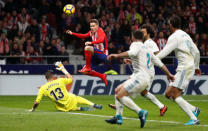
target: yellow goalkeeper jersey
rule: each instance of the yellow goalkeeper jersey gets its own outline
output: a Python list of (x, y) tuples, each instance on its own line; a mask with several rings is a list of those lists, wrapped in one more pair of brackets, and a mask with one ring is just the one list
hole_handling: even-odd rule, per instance
[(66, 85), (72, 83), (72, 79), (66, 78), (61, 78), (54, 80), (47, 83), (40, 88), (39, 91), (38, 95), (36, 99), (36, 102), (40, 103), (41, 99), (42, 99), (43, 95), (49, 97), (55, 105), (56, 109), (62, 111), (67, 111), (71, 110), (76, 107), (74, 100), (75, 98), (73, 94), (69, 94), (65, 86)]

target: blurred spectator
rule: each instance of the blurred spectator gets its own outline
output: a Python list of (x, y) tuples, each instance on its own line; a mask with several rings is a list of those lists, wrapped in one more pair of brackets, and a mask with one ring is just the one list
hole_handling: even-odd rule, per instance
[(18, 44), (15, 42), (14, 41), (12, 48), (10, 52), (10, 56), (12, 56), (7, 59), (7, 64), (20, 64), (20, 56), (21, 52), (20, 52)]
[(120, 25), (117, 23), (116, 22), (115, 27), (112, 31), (111, 39), (114, 43), (115, 42), (119, 43), (123, 41), (123, 36), (121, 28), (120, 30)]
[(4, 33), (1, 34), (0, 45), (0, 54), (1, 56), (5, 55), (9, 55), (10, 49), (10, 47), (8, 39), (6, 38), (6, 34)]
[(165, 46), (167, 41), (164, 37), (164, 33), (161, 31), (160, 31), (157, 39), (155, 40), (158, 46), (159, 50), (162, 50)]
[(36, 19), (34, 19), (33, 18), (32, 23), (31, 25), (27, 27), (26, 32), (29, 32), (33, 35), (35, 35), (36, 42), (39, 42), (40, 40), (40, 28), (38, 24)]
[(49, 24), (47, 23), (45, 18), (42, 18), (41, 23), (39, 26), (40, 26), (41, 35), (40, 33), (41, 37), (40, 36), (41, 40), (45, 40), (47, 36), (48, 37), (51, 38), (51, 36), (50, 32), (51, 34)]
[(194, 20), (194, 17), (193, 16), (189, 18), (189, 25), (188, 23), (189, 29), (191, 34), (194, 35), (196, 32), (196, 24)]
[(62, 45), (61, 50), (59, 54), (59, 56), (64, 56), (62, 57), (57, 58), (60, 60), (58, 61), (60, 61), (64, 64), (69, 64), (69, 54), (66, 50), (64, 46), (63, 47)]
[(197, 32), (198, 34), (207, 33), (208, 31), (207, 32), (208, 27), (207, 29), (206, 24), (204, 20), (203, 21), (203, 17), (199, 16), (198, 19), (197, 26), (196, 24), (197, 28)]
[(140, 21), (139, 22), (140, 25), (142, 22), (142, 16), (137, 12), (136, 11), (135, 7), (134, 9), (133, 7), (131, 11), (127, 16), (127, 20), (132, 23), (136, 20)]
[(23, 31), (21, 32), (25, 33), (26, 29), (29, 25), (30, 24), (26, 21), (25, 17), (22, 17), (21, 15), (20, 20), (18, 23), (18, 27), (19, 31)]
[(38, 52), (36, 52), (32, 46), (30, 46), (28, 52), (27, 51), (26, 56), (25, 63), (28, 64), (39, 64), (41, 60), (41, 58), (39, 56)]

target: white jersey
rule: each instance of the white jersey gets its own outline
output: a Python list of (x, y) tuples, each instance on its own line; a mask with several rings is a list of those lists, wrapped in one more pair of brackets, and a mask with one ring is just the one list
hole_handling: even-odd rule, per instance
[[(159, 50), (159, 49), (157, 45), (152, 39), (149, 39), (144, 42), (145, 47), (146, 45), (152, 53), (160, 51)], [(150, 66), (151, 70), (151, 74), (153, 78), (155, 74), (155, 70), (153, 62)]]
[(161, 59), (168, 55), (169, 54), (173, 51), (175, 52), (176, 57), (178, 60), (178, 65), (177, 70), (182, 70), (190, 68), (195, 69), (199, 69), (199, 66), (200, 56), (198, 48), (196, 46), (189, 35), (185, 32), (179, 29), (178, 29), (169, 37), (166, 45), (164, 48), (157, 56)]
[(152, 63), (160, 67), (162, 67), (164, 64), (149, 50), (147, 46), (146, 46), (141, 42), (133, 42), (130, 47), (130, 51), (129, 49), (128, 54), (131, 59), (133, 67), (134, 73), (133, 71), (133, 75), (137, 76), (138, 75), (145, 77), (147, 77), (147, 79), (151, 78), (152, 74), (151, 73), (150, 66)]
[(149, 39), (145, 41), (144, 44), (145, 45), (154, 53), (154, 52), (158, 52), (159, 50), (158, 46), (157, 45), (152, 39)]

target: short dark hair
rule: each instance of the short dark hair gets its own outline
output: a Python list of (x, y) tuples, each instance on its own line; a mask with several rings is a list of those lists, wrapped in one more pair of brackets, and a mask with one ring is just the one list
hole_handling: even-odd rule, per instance
[(143, 24), (141, 27), (141, 29), (146, 29), (148, 35), (149, 34), (150, 34), (150, 38), (153, 38), (155, 35), (154, 27), (152, 25), (148, 24)]
[(47, 70), (45, 73), (45, 77), (47, 80), (52, 78), (53, 76), (53, 70)]
[(139, 40), (143, 40), (143, 36), (144, 36), (143, 32), (140, 30), (135, 30), (135, 32), (134, 30), (132, 34), (135, 39)]
[(99, 25), (99, 21), (96, 19), (92, 19), (91, 18), (90, 23), (97, 23), (95, 24)]
[(175, 28), (180, 28), (181, 26), (181, 18), (180, 17), (175, 15), (176, 16), (172, 16), (169, 21), (169, 24), (173, 24), (171, 25)]

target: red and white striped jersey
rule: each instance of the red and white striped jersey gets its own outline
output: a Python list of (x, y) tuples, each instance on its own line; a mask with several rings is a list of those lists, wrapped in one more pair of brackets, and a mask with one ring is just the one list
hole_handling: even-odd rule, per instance
[(89, 32), (85, 34), (73, 33), (71, 34), (79, 38), (85, 38), (90, 37), (92, 38), (92, 42), (91, 42), (95, 48), (96, 48), (104, 52), (104, 54), (108, 55), (107, 39), (107, 37), (105, 33), (102, 28), (99, 27), (97, 31), (98, 32), (92, 33), (90, 30)]

